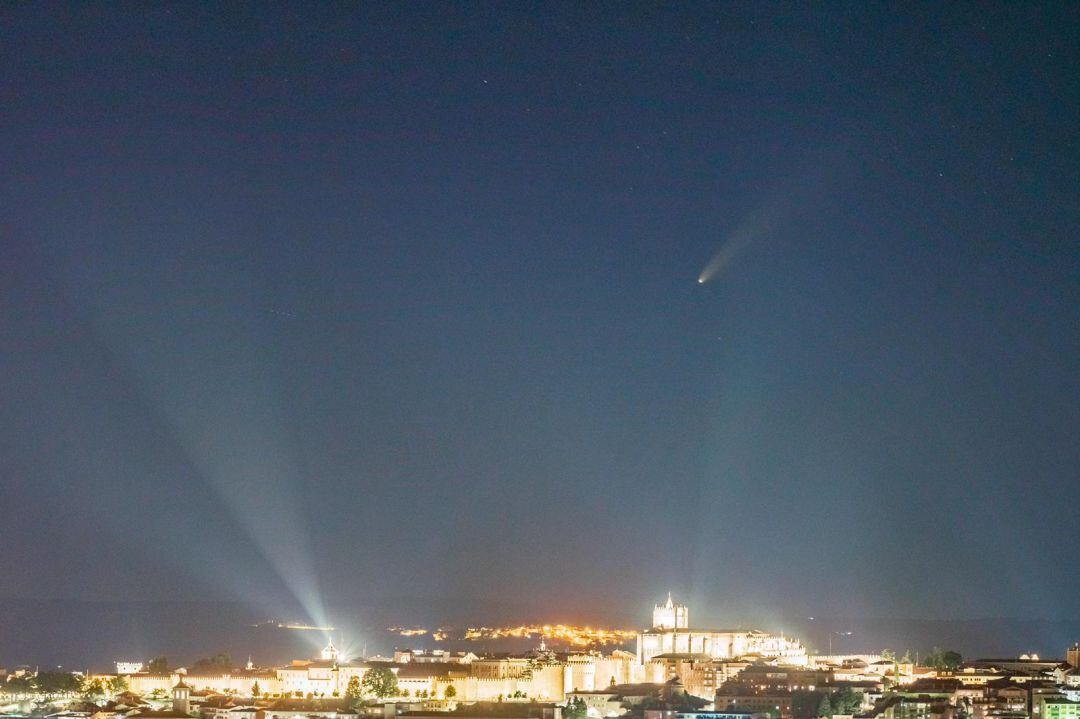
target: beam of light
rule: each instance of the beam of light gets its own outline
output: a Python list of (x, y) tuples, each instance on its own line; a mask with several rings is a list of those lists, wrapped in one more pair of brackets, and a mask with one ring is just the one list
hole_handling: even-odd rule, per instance
[(339, 663), (344, 663), (356, 660), (364, 657), (366, 647), (357, 639), (344, 636), (335, 636), (334, 641), (339, 651)]
[(335, 627), (331, 626), (316, 626), (303, 624), (285, 623), (280, 623), (276, 626), (282, 629), (304, 631), (316, 631), (325, 633), (335, 631)]
[[(310, 535), (301, 505), (300, 472), (291, 449), (293, 444), (281, 391), (268, 314), (262, 310), (244, 273), (220, 258), (185, 258), (180, 242), (175, 255), (130, 272), (121, 267), (105, 267), (99, 256), (93, 264), (73, 259), (74, 284), (82, 289), (87, 305), (95, 309), (95, 327), (135, 372), (143, 391), (190, 458), (202, 479), (212, 488), (307, 615), (307, 625), (329, 627), (316, 573)], [(215, 566), (202, 571), (213, 575), (230, 561), (227, 547), (214, 547), (206, 562)], [(280, 603), (264, 596), (243, 596), (244, 586), (225, 586), (251, 605), (280, 609)], [(198, 557), (208, 556), (194, 535), (178, 541), (192, 543)]]
[(269, 620), (250, 625), (255, 628), (270, 627), (281, 629), (303, 631), (314, 631), (326, 633), (335, 631), (337, 629), (332, 626), (318, 626), (298, 623), (286, 622), (281, 622), (274, 620)]

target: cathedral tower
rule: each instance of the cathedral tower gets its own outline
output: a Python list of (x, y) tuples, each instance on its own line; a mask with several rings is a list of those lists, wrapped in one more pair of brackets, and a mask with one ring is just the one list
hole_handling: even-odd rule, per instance
[(688, 607), (684, 605), (674, 603), (669, 591), (666, 603), (662, 605), (655, 605), (653, 615), (653, 629), (687, 629), (689, 625), (688, 622)]
[(326, 647), (321, 652), (321, 660), (336, 663), (339, 661), (340, 656), (340, 652), (334, 645), (331, 637)]

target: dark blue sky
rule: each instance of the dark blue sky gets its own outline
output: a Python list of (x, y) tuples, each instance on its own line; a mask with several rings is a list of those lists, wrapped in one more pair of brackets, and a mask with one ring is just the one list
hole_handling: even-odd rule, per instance
[[(1080, 612), (1078, 411), (1080, 167), (1080, 7), (1059, 2), (897, 7), (880, 4), (417, 4), (133, 5), (49, 3), (0, 7), (0, 334), (0, 597), (236, 599), (268, 613), (299, 602), (313, 616), (358, 600), (484, 598), (531, 606), (553, 619), (640, 616), (669, 587), (691, 601), (699, 617), (827, 614), (1073, 618)], [(729, 260), (707, 284), (696, 279), (718, 250)]]

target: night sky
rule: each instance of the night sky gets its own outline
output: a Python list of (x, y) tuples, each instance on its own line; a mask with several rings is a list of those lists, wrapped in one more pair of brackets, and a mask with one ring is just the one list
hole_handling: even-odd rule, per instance
[(234, 600), (270, 617), (283, 611), (333, 623), (336, 609), (399, 602), (506, 603), (554, 620), (645, 620), (669, 588), (690, 603), (697, 623), (844, 613), (863, 616), (1075, 618), (1080, 612), (1080, 475), (1080, 250), (1080, 6), (1069, 4), (623, 4), (4, 4), (0, 20), (0, 599)]

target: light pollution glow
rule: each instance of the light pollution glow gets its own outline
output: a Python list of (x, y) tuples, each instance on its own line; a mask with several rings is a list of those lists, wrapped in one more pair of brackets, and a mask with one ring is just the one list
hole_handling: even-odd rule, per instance
[[(622, 644), (634, 639), (638, 635), (635, 630), (586, 627), (558, 624), (547, 624), (543, 625), (524, 625), (512, 627), (468, 627), (461, 638), (467, 641), (475, 641), (505, 638), (520, 638), (541, 637), (562, 642), (574, 646), (581, 646)], [(417, 627), (391, 627), (387, 630), (403, 636), (423, 636), (429, 633), (428, 629)], [(441, 628), (431, 633), (433, 639), (440, 641), (447, 639), (449, 630)]]

